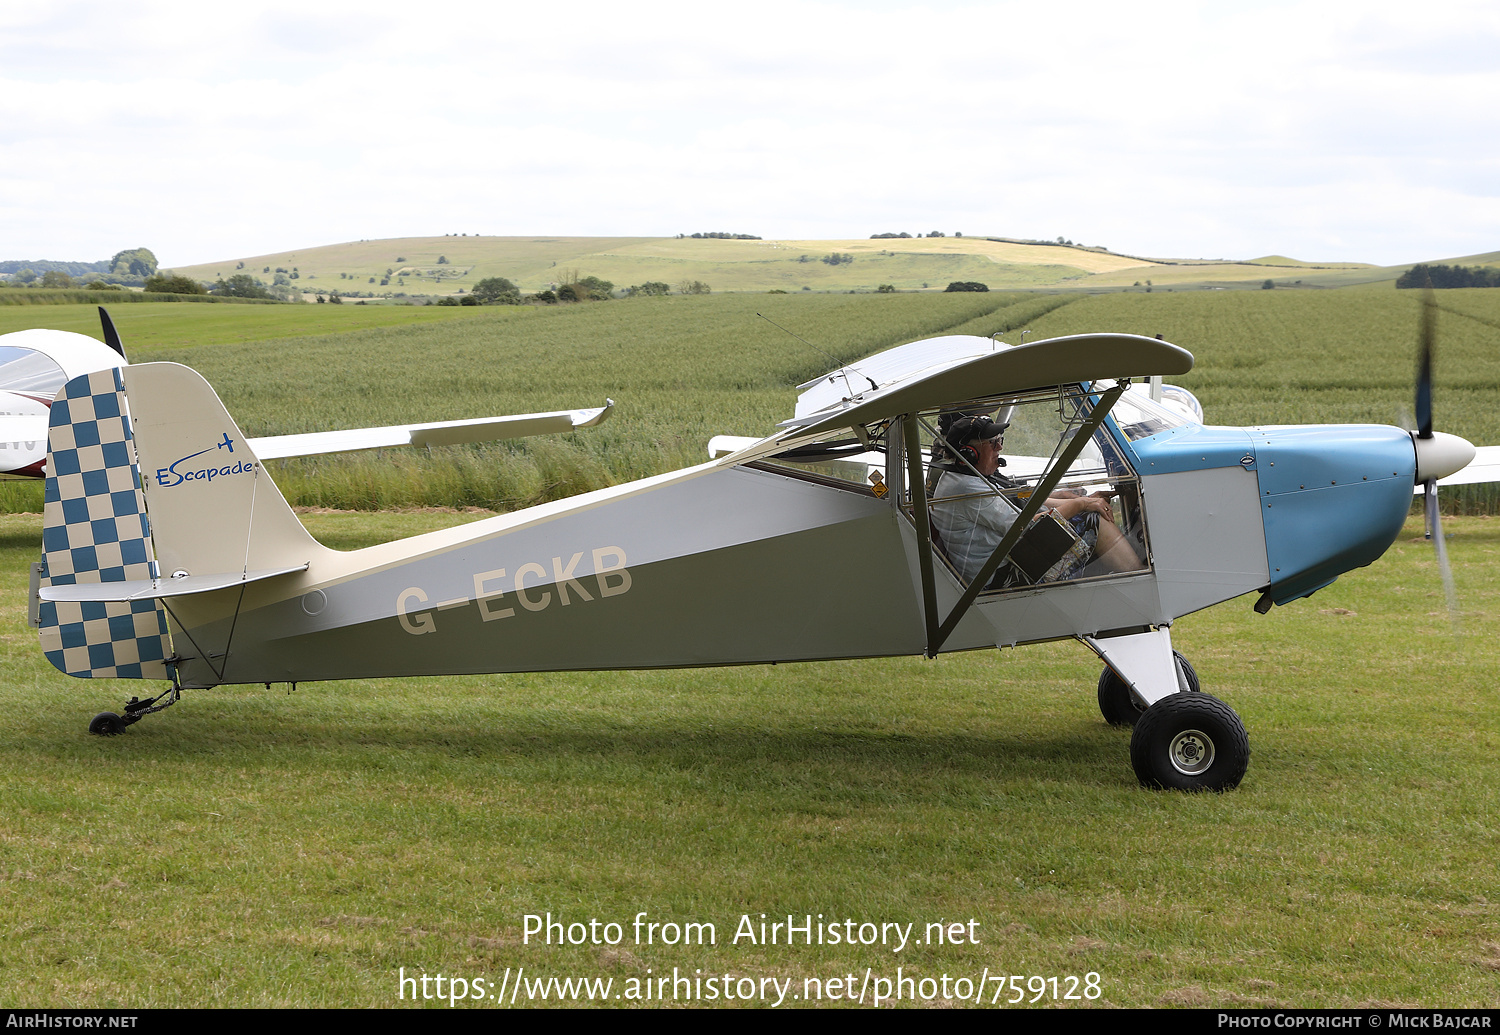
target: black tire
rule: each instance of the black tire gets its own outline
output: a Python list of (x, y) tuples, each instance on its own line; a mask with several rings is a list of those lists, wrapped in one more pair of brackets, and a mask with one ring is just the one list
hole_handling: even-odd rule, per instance
[(89, 733), (100, 736), (115, 736), (125, 733), (126, 724), (119, 715), (111, 712), (101, 712), (92, 719), (88, 727)]
[(1248, 767), (1250, 748), (1244, 725), (1233, 709), (1219, 699), (1200, 692), (1173, 694), (1157, 702), (1143, 713), (1135, 725), (1131, 743), (1131, 763), (1140, 782), (1145, 787), (1194, 791), (1226, 791), (1239, 785)]
[[(1101, 674), (1098, 684), (1098, 701), (1101, 714), (1107, 723), (1118, 726), (1134, 726), (1144, 710), (1136, 702), (1125, 683), (1107, 665)], [(1180, 668), (1188, 690), (1195, 693), (1200, 691), (1199, 679), (1193, 667), (1181, 653), (1174, 650), (1173, 654)]]

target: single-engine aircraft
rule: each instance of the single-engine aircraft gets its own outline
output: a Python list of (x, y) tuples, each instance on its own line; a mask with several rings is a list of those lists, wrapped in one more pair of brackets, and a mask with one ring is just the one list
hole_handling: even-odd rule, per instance
[[(1190, 790), (1234, 788), (1247, 770), (1250, 743), (1241, 720), (1227, 704), (1199, 690), (1192, 666), (1172, 649), (1171, 624), (1179, 617), (1250, 592), (1259, 612), (1305, 597), (1382, 554), (1401, 529), (1416, 485), (1461, 469), (1474, 453), (1467, 441), (1431, 431), (1430, 391), (1417, 402), (1421, 434), (1384, 426), (1211, 427), (1130, 387), (1130, 379), (1180, 375), (1193, 366), (1189, 351), (1155, 338), (1097, 332), (1008, 346), (984, 337), (946, 336), (895, 347), (804, 384), (794, 415), (770, 435), (697, 466), (390, 543), (342, 553), (318, 544), (302, 526), (215, 392), (195, 370), (167, 362), (95, 371), (68, 381), (50, 408), (43, 561), (35, 567), (34, 618), (48, 660), (71, 676), (171, 680), (160, 694), (96, 716), (89, 730), (109, 735), (179, 700), (183, 691), (239, 683), (559, 670), (644, 669), (926, 654), (1077, 638), (1105, 662), (1097, 693), (1106, 720), (1132, 725), (1131, 764), (1143, 785)], [(940, 442), (944, 423), (978, 414), (1004, 424), (1009, 477), (946, 499), (945, 472), (979, 473)], [(945, 504), (1009, 509), (1009, 528), (967, 578), (933, 518)], [(1079, 552), (1055, 500), (1092, 492), (1134, 559), (1108, 565)], [(1058, 549), (1085, 562), (1059, 577)]]
[[(79, 375), (127, 366), (123, 344), (106, 310), (99, 308), (105, 342), (82, 334), (46, 329), (32, 329), (0, 335), (0, 479), (45, 478), (48, 413), (54, 397), (67, 382)], [(593, 426), (608, 418), (613, 403), (599, 408), (360, 429), (351, 429), (249, 439), (257, 459), (267, 460), (403, 446), (430, 446), (506, 439), (561, 432)]]

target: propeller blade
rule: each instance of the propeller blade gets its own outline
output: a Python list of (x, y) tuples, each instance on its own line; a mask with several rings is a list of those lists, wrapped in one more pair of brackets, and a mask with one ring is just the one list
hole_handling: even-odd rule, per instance
[(1432, 400), (1432, 371), (1436, 329), (1436, 304), (1430, 287), (1424, 292), (1419, 337), (1419, 364), (1415, 402), (1418, 438), (1427, 439), (1432, 437), (1433, 427)]
[(104, 340), (105, 344), (117, 352), (122, 359), (126, 359), (122, 341), (106, 309), (101, 306), (97, 308), (100, 316)]
[(1446, 549), (1446, 542), (1442, 531), (1440, 515), (1437, 503), (1436, 480), (1428, 479), (1424, 484), (1428, 533), (1433, 542), (1443, 582), (1447, 607), (1453, 627), (1455, 638), (1461, 638), (1460, 615), (1456, 593), (1456, 587)]

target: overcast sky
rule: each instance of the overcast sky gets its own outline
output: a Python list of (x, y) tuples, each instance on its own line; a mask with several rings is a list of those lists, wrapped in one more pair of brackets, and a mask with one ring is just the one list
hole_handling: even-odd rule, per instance
[(1500, 4), (1462, 0), (1270, 2), (1019, 3), (871, 2), (451, 4), (377, 0), (239, 4), (46, 0), (0, 7), (0, 258), (100, 260), (125, 247), (149, 246), (167, 267), (348, 240), (452, 233), (658, 236), (720, 229), (769, 237), (846, 238), (900, 230), (1068, 239), (1149, 256), (1252, 257), (1270, 253), (1390, 264), (1500, 250)]

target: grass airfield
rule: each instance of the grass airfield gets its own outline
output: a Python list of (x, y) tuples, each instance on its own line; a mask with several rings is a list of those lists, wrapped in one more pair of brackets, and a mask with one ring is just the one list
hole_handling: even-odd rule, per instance
[[(1252, 766), (1240, 789), (1218, 797), (1149, 793), (1135, 786), (1126, 733), (1103, 725), (1093, 696), (1099, 663), (1076, 643), (916, 659), (639, 673), (579, 673), (214, 688), (105, 741), (83, 733), (89, 717), (142, 690), (140, 683), (72, 680), (50, 669), (24, 622), (27, 566), (39, 550), (39, 515), (0, 514), (0, 642), (8, 673), (9, 720), (0, 731), (0, 1006), (399, 1006), (397, 969), (498, 982), (508, 966), (535, 976), (641, 979), (679, 971), (803, 982), (847, 973), (939, 977), (1099, 975), (1100, 997), (1068, 1006), (1490, 1006), (1500, 986), (1496, 646), (1500, 622), (1500, 518), (1447, 518), (1463, 616), (1455, 636), (1431, 553), (1414, 522), (1380, 561), (1293, 605), (1256, 616), (1247, 597), (1180, 620), (1173, 636), (1210, 691), (1239, 710), (1251, 734)], [(844, 359), (923, 334), (1005, 330), (1009, 339), (1104, 329), (1166, 334), (1200, 358), (1188, 383), (1216, 420), (1355, 420), (1409, 396), (1417, 302), (1405, 292), (1357, 291), (1103, 296), (1057, 304), (1045, 297), (850, 296), (636, 300), (551, 310), (463, 312), (411, 326), (247, 324), (237, 339), (217, 306), (137, 306), (143, 319), (209, 321), (122, 332), (138, 359), (175, 358), (201, 368), (252, 433), (580, 405), (575, 392), (618, 392), (619, 422), (550, 444), (557, 467), (611, 480), (688, 457), (713, 432), (757, 433), (791, 410), (792, 385), (829, 363), (753, 317), (756, 306)], [(1492, 443), (1496, 302), (1477, 292), (1444, 292), (1439, 364), (1438, 425)], [(977, 945), (886, 947), (731, 944), (741, 915), (903, 922), (976, 921)], [(303, 514), (327, 544), (348, 549), (473, 518), (474, 512), (390, 510)], [(620, 946), (522, 944), (522, 916), (549, 912), (565, 921), (626, 924)], [(643, 910), (651, 920), (716, 924), (717, 946), (634, 945), (628, 923)], [(247, 321), (269, 310), (348, 320), (364, 309), (233, 307)], [(86, 306), (27, 311), (31, 323), (85, 319)], [(409, 466), (412, 481), (441, 477), (445, 458)], [(525, 450), (505, 457), (510, 466), (541, 462)], [(452, 400), (478, 412), (431, 412)]]
[[(139, 687), (69, 680), (47, 667), (23, 623), (25, 572), (41, 530), (39, 517), (1, 517), (9, 719), (0, 738), (5, 823), (0, 883), (5, 908), (0, 997), (3, 1006), (397, 1006), (397, 969), (499, 981), (507, 966), (541, 976), (639, 978), (673, 971), (802, 980), (846, 974), (967, 975), (1101, 976), (1099, 1006), (1493, 1006), (1500, 972), (1500, 907), (1494, 883), (1500, 791), (1495, 693), (1500, 519), (1450, 520), (1464, 613), (1462, 647), (1455, 645), (1430, 552), (1414, 523), (1385, 558), (1310, 599), (1261, 618), (1242, 600), (1181, 620), (1173, 632), (1210, 691), (1232, 703), (1251, 730), (1252, 768), (1235, 793), (1192, 796), (1141, 791), (1128, 768), (1128, 733), (1102, 723), (1093, 696), (1098, 662), (1073, 643), (921, 659), (662, 672), (529, 675), (200, 690), (110, 741), (85, 735), (86, 719)], [(977, 921), (978, 945), (890, 948), (730, 944), (742, 914), (889, 921)], [(306, 516), (323, 539), (349, 546), (462, 518), (420, 514)], [(522, 945), (523, 915), (551, 913), (564, 921), (625, 923), (624, 945)], [(628, 923), (641, 910), (658, 922), (715, 922), (717, 946), (631, 945)]]

